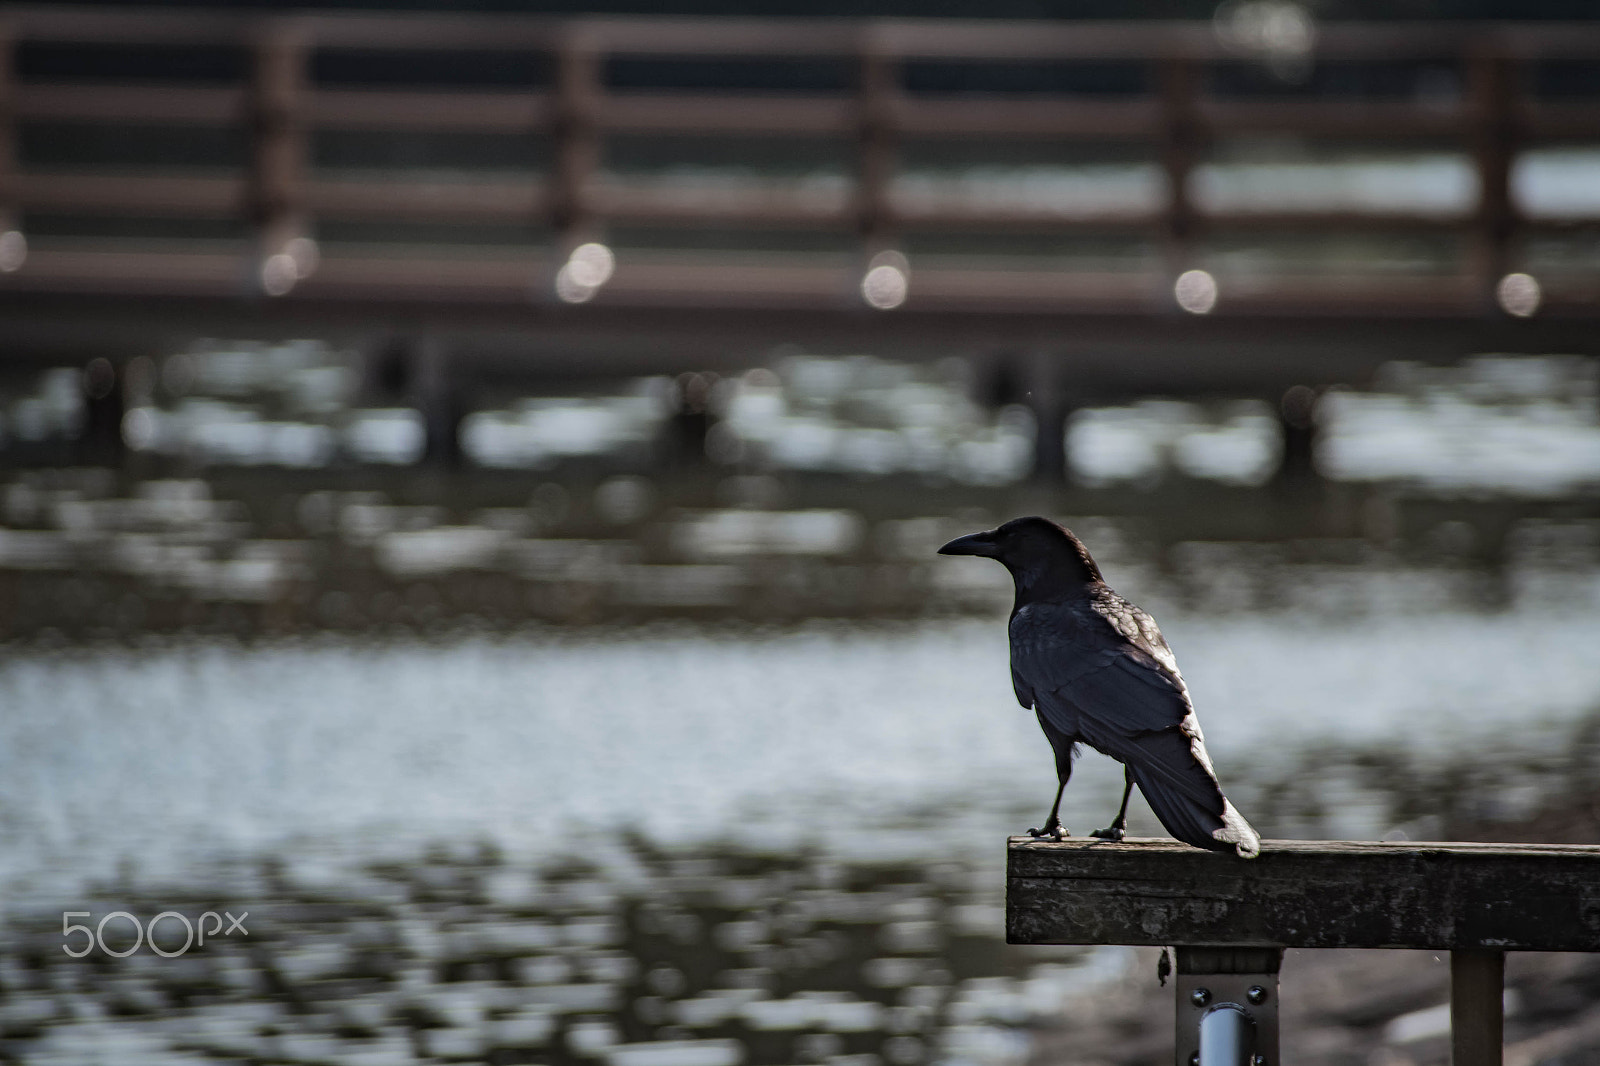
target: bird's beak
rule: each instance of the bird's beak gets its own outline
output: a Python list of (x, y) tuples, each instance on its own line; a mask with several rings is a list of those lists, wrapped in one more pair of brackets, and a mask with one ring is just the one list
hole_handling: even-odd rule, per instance
[(964, 555), (993, 557), (997, 546), (992, 532), (985, 531), (968, 535), (952, 540), (937, 550), (940, 555)]

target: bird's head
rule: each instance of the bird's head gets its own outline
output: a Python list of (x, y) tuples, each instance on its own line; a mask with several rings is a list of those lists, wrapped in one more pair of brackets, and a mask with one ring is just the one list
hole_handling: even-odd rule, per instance
[(1030, 516), (1011, 520), (993, 530), (975, 533), (953, 540), (938, 549), (940, 554), (981, 556), (995, 559), (1007, 567), (1016, 579), (1020, 590), (1026, 587), (1046, 586), (1070, 589), (1103, 580), (1100, 571), (1082, 542), (1068, 529), (1045, 518)]

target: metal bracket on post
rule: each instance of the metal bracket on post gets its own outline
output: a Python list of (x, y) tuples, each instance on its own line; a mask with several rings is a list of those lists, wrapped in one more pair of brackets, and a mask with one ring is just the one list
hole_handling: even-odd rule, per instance
[(1282, 955), (1281, 948), (1215, 948), (1177, 947), (1175, 1066), (1278, 1066), (1279, 1031), (1278, 978)]

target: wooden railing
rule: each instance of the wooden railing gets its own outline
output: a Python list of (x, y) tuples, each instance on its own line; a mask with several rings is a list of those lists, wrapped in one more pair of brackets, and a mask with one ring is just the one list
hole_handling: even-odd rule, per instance
[[(1405, 99), (1216, 97), (1206, 90), (1207, 64), (1251, 60), (1223, 44), (1208, 24), (1117, 24), (625, 19), (542, 20), (480, 16), (252, 16), (199, 12), (12, 8), (0, 22), (0, 222), (26, 239), (29, 213), (249, 219), (256, 235), (253, 272), (227, 254), (182, 254), (134, 244), (101, 250), (37, 248), (0, 282), (5, 289), (229, 293), (247, 276), (268, 292), (358, 297), (380, 289), (436, 299), (523, 300), (546, 290), (566, 253), (614, 225), (828, 229), (855, 236), (863, 261), (920, 230), (1136, 233), (1160, 251), (1161, 273), (1075, 277), (1017, 270), (1001, 280), (977, 266), (918, 271), (907, 306), (933, 308), (1003, 300), (1023, 310), (1170, 309), (1172, 278), (1195, 264), (1197, 244), (1210, 234), (1403, 229), (1454, 235), (1471, 245), (1459, 272), (1401, 278), (1269, 279), (1248, 293), (1226, 294), (1218, 309), (1492, 312), (1496, 284), (1517, 265), (1517, 241), (1541, 229), (1600, 226), (1600, 218), (1525, 219), (1511, 198), (1509, 176), (1516, 149), (1527, 144), (1600, 139), (1600, 106), (1537, 98), (1522, 88), (1530, 62), (1600, 58), (1600, 28), (1588, 26), (1325, 25), (1314, 39), (1316, 61), (1447, 61), (1459, 70), (1466, 91), (1442, 102)], [(1449, 141), (1471, 154), (1480, 192), (1476, 207), (1463, 211), (1206, 211), (1190, 197), (1190, 177), (1205, 144), (1213, 139), (1276, 132), (1318, 141)], [(1152, 208), (1073, 212), (989, 204), (917, 207), (892, 194), (898, 146), (922, 139), (1142, 142), (1166, 174), (1165, 202)], [(632, 134), (839, 139), (854, 144), (854, 183), (834, 196), (775, 187), (748, 197), (684, 196), (646, 184), (605, 180), (598, 165), (605, 137)], [(252, 146), (248, 167), (236, 174), (33, 172), (17, 164), (18, 127), (42, 122), (247, 128)], [(307, 163), (308, 137), (316, 130), (446, 131), (548, 137), (552, 162), (539, 178), (361, 179), (313, 173)], [(861, 266), (804, 265), (773, 258), (722, 269), (622, 261), (602, 301), (686, 306), (851, 299)], [(470, 262), (324, 257), (314, 275), (316, 222), (333, 219), (542, 224), (555, 252), (534, 263), (484, 257)], [(249, 49), (255, 60), (243, 84), (121, 84), (19, 80), (11, 54), (25, 44), (154, 44)], [(550, 59), (554, 75), (541, 88), (449, 90), (419, 86), (347, 88), (312, 83), (309, 59), (323, 50), (515, 52)], [(828, 94), (621, 90), (606, 86), (605, 62), (625, 57), (773, 57), (842, 60), (855, 67), (854, 90)], [(910, 63), (1059, 61), (1132, 62), (1149, 69), (1151, 92), (1122, 96), (936, 96), (905, 91), (899, 71)], [(1595, 313), (1593, 278), (1545, 285), (1544, 309)]]
[(1164, 840), (1043, 842), (1013, 837), (1008, 848), (1007, 935), (1009, 943), (1173, 946), (1178, 952), (1176, 1066), (1193, 1066), (1198, 1026), (1206, 1011), (1228, 1001), (1250, 1015), (1257, 1037), (1256, 1066), (1278, 1066), (1278, 979), (1284, 948), (1409, 948), (1451, 952), (1452, 1066), (1498, 1066), (1502, 1059), (1504, 954), (1508, 951), (1600, 952), (1600, 914), (1594, 890), (1600, 870), (1600, 846), (1265, 840), (1259, 858), (1244, 860)]

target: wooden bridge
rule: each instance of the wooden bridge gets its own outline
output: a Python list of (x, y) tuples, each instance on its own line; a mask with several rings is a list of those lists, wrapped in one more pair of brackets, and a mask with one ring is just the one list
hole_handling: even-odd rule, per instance
[[(1600, 28), (1582, 25), (1327, 25), (1290, 47), (1306, 70), (1350, 71), (1359, 92), (1222, 91), (1282, 58), (1202, 24), (609, 19), (257, 14), (47, 7), (8, 9), (0, 19), (0, 310), (4, 357), (142, 353), (199, 334), (422, 339), (453, 356), (505, 357), (556, 375), (748, 364), (780, 342), (910, 357), (1033, 352), (1088, 391), (1255, 389), (1355, 379), (1388, 357), (1452, 359), (1475, 351), (1595, 351), (1600, 276), (1526, 273), (1527, 241), (1600, 228), (1600, 217), (1526, 217), (1511, 193), (1515, 154), (1528, 146), (1600, 141), (1600, 109), (1589, 99), (1535, 92), (1538, 72), (1600, 61)], [(1441, 207), (1209, 208), (1194, 195), (1194, 172), (1216, 142), (1286, 136), (1310, 146), (1432, 144), (1470, 159), (1478, 190), (1473, 202)], [(897, 183), (897, 160), (923, 143), (954, 145), (978, 163), (1007, 144), (1131, 147), (1155, 167), (1151, 198), (1108, 205), (915, 198)], [(824, 143), (845, 162), (841, 181), (714, 186), (630, 179), (603, 166), (608, 144), (634, 137), (697, 144)], [(1227, 272), (1205, 258), (1215, 243), (1333, 235), (1403, 235), (1449, 249), (1437, 269)], [(381, 134), (536, 145), (525, 173), (463, 167), (442, 175), (393, 164), (350, 174), (313, 164), (326, 139)], [(184, 131), (226, 141), (234, 155), (205, 165), (32, 162), (35, 148), (85, 133), (130, 138)], [(933, 237), (989, 243), (1119, 241), (1140, 250), (1128, 269), (1036, 256), (921, 251)], [(489, 240), (336, 241), (337, 226), (472, 228)], [(1383, 72), (1427, 68), (1446, 92), (1386, 91)], [(453, 63), (514, 72), (494, 84), (425, 77)], [(954, 92), (974, 70), (1003, 92)], [(696, 249), (706, 232), (735, 235), (728, 250)], [(369, 79), (328, 76), (341, 63), (380, 70)], [(628, 81), (628, 64), (676, 75)], [(694, 69), (722, 73), (696, 88)], [(774, 69), (803, 73), (773, 84)]]

